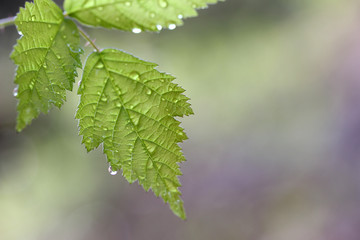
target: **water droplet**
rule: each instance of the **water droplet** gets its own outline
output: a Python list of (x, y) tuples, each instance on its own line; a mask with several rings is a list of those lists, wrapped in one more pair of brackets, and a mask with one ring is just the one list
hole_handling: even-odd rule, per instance
[(97, 95), (101, 95), (101, 92), (99, 91), (97, 91)]
[(125, 4), (125, 6), (129, 7), (133, 4), (129, 1), (126, 1)]
[(49, 91), (49, 87), (48, 89), (46, 86), (45, 91)]
[(121, 103), (117, 102), (116, 105), (116, 107), (121, 107)]
[(179, 14), (178, 17), (178, 19), (183, 19), (183, 15), (181, 14)]
[(106, 131), (109, 129), (106, 127), (104, 127), (103, 130)]
[(30, 82), (29, 87), (31, 90), (32, 90), (34, 86), (34, 82)]
[(152, 92), (149, 88), (146, 93), (147, 95), (151, 95)]
[(162, 30), (162, 26), (158, 24), (157, 26), (156, 24), (156, 28), (160, 31)]
[(156, 16), (154, 12), (150, 12), (149, 16), (151, 17), (149, 18), (155, 18), (155, 16)]
[(135, 80), (139, 80), (140, 74), (138, 72), (134, 71), (130, 73), (129, 77)]
[(23, 36), (23, 33), (20, 31), (18, 31), (19, 35)]
[(168, 29), (170, 30), (174, 30), (176, 28), (176, 24), (172, 23), (168, 25)]
[(61, 56), (60, 55), (56, 55), (57, 59), (61, 59)]
[(49, 29), (53, 27), (52, 26), (51, 24), (48, 24), (48, 27)]
[(45, 62), (43, 65), (44, 70), (45, 69), (47, 69), (47, 66)]
[(158, 3), (160, 7), (165, 8), (168, 6), (168, 2), (165, 0), (158, 0)]
[(117, 94), (120, 96), (121, 94), (121, 92), (119, 88), (117, 88), (115, 89)]
[(21, 21), (20, 24), (21, 25), (24, 23)]
[(111, 175), (113, 176), (117, 174), (118, 172), (117, 171), (113, 171), (111, 164), (110, 166), (109, 164), (108, 171), (110, 174)]
[(104, 66), (105, 65), (101, 62), (97, 62), (99, 63), (94, 67), (98, 69), (102, 69)]
[(65, 35), (63, 35), (62, 38), (65, 39), (68, 37)]
[(100, 11), (103, 11), (104, 8), (100, 6), (101, 7), (98, 7), (99, 12)]
[(101, 101), (106, 102), (108, 100), (106, 96), (105, 95), (101, 97)]
[(129, 109), (133, 109), (134, 107), (135, 106), (131, 105), (130, 104)]
[(137, 34), (142, 32), (143, 31), (139, 28), (133, 28), (132, 31), (133, 33)]
[(35, 15), (32, 15), (31, 18), (32, 21), (35, 21), (36, 19)]
[(165, 101), (165, 98), (161, 98), (162, 101)]
[(16, 86), (13, 90), (13, 96), (16, 97), (18, 96), (18, 86)]

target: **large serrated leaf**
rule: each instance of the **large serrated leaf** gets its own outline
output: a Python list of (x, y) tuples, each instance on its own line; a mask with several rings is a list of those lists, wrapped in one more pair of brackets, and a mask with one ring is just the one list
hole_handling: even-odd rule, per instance
[(193, 114), (187, 97), (182, 94), (185, 90), (173, 83), (174, 77), (155, 70), (156, 64), (143, 61), (119, 50), (107, 49), (100, 52), (95, 52), (90, 55), (86, 62), (83, 75), (78, 93), (81, 97), (76, 117), (79, 121), (80, 133), (83, 137), (83, 142), (89, 152), (103, 143), (103, 150), (113, 170), (122, 169), (124, 177), (131, 183), (137, 180), (146, 190), (152, 189), (156, 196), (161, 196), (170, 206), (174, 213), (180, 217), (185, 219), (185, 214), (180, 196), (178, 175), (182, 175), (177, 164), (185, 159), (178, 144), (187, 138), (179, 122), (174, 117)]
[(114, 28), (128, 31), (135, 30), (135, 32), (139, 32), (141, 30), (154, 31), (158, 31), (165, 27), (169, 27), (171, 29), (178, 25), (183, 25), (182, 18), (197, 16), (196, 8), (205, 8), (208, 4), (218, 2), (218, 0), (65, 0), (64, 4), (64, 8), (68, 15), (75, 18), (84, 24), (95, 26), (99, 26), (107, 28)]
[(18, 107), (17, 130), (20, 131), (42, 112), (47, 113), (50, 109), (52, 104), (60, 108), (66, 97), (66, 90), (72, 90), (74, 80), (77, 75), (76, 68), (81, 67), (79, 41), (79, 33), (76, 26), (73, 21), (69, 19), (65, 19), (60, 8), (50, 0), (35, 0), (34, 3), (26, 3), (25, 8), (21, 8), (19, 13), (15, 19), (15, 23), (19, 32), (22, 36), (18, 41), (11, 55), (11, 57), (18, 66), (15, 81), (18, 86), (16, 97), (19, 99)]

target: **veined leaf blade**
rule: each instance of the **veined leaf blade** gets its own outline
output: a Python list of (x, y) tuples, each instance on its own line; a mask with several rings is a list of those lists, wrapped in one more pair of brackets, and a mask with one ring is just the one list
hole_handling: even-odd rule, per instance
[(19, 13), (15, 19), (15, 23), (19, 32), (22, 36), (18, 41), (11, 55), (12, 60), (18, 65), (16, 73), (15, 82), (18, 86), (18, 92), (16, 96), (19, 100), (17, 108), (18, 113), (16, 130), (20, 131), (42, 112), (47, 113), (53, 104), (60, 108), (66, 98), (66, 90), (71, 90), (74, 82), (77, 75), (76, 68), (81, 67), (79, 41), (79, 34), (76, 26), (73, 21), (69, 19), (65, 19), (60, 8), (53, 2), (49, 0), (37, 0), (33, 3), (26, 2), (25, 8), (21, 8)]
[(220, 0), (65, 0), (64, 4), (64, 8), (69, 16), (74, 17), (82, 23), (87, 25), (104, 27), (107, 28), (114, 28), (122, 30), (138, 32), (139, 30), (158, 31), (164, 28), (168, 28), (172, 29), (183, 24), (182, 18), (185, 18), (197, 16), (196, 8), (206, 8), (210, 4), (214, 4)]
[(78, 93), (81, 97), (76, 117), (79, 121), (80, 133), (83, 137), (83, 142), (89, 152), (102, 143), (104, 152), (113, 170), (118, 170), (122, 169), (124, 177), (131, 183), (137, 180), (146, 190), (152, 189), (156, 196), (161, 196), (165, 202), (169, 203), (170, 207), (176, 215), (184, 219), (185, 213), (179, 189), (180, 183), (177, 176), (182, 174), (177, 163), (185, 160), (178, 143), (186, 139), (186, 135), (175, 118), (193, 114), (187, 97), (183, 94), (184, 90), (179, 86), (173, 83), (174, 77), (154, 69), (157, 65), (149, 62), (143, 61), (131, 55), (115, 49), (106, 49), (101, 52), (94, 52), (87, 59)]

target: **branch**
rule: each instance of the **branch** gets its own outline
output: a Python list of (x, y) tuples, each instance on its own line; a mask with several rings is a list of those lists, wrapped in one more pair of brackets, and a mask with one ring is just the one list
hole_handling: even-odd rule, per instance
[(0, 19), (0, 29), (4, 28), (8, 26), (16, 24), (15, 23), (15, 18), (17, 17), (7, 17), (9, 18)]

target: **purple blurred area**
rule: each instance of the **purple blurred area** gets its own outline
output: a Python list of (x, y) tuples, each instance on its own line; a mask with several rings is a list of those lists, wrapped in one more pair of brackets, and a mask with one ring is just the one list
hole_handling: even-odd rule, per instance
[[(186, 88), (196, 115), (181, 119), (190, 139), (181, 145), (188, 161), (180, 165), (184, 175), (180, 177), (188, 219), (183, 221), (174, 216), (166, 205), (150, 192), (145, 192), (137, 183), (129, 185), (121, 175), (109, 176), (101, 147), (92, 153), (86, 152), (77, 133), (77, 123), (74, 118), (78, 97), (74, 92), (68, 94), (68, 100), (61, 110), (55, 109), (36, 120), (21, 133), (17, 134), (14, 129), (16, 116), (16, 100), (12, 95), (15, 66), (8, 57), (18, 37), (15, 27), (10, 27), (0, 32), (0, 170), (0, 240), (100, 240), (138, 240), (142, 239), (175, 240), (192, 239), (196, 240), (221, 239), (264, 240), (360, 240), (360, 2), (355, 0), (332, 1), (294, 0), (230, 0), (200, 11), (199, 17), (185, 20), (185, 24), (174, 31), (165, 30), (159, 34), (143, 33), (136, 35), (113, 30), (86, 29), (99, 46), (121, 48), (142, 58), (159, 64), (159, 70), (169, 72), (177, 76), (176, 82)], [(18, 0), (0, 3), (1, 18), (14, 14), (19, 5)], [(93, 50), (89, 47), (85, 47), (86, 54)]]

